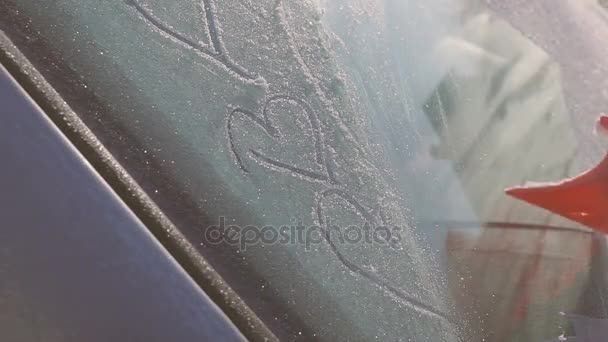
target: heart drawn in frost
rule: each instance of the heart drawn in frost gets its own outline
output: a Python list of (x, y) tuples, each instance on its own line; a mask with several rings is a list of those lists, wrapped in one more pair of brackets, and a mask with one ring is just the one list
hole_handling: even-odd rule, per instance
[[(245, 155), (265, 167), (271, 169), (286, 172), (294, 176), (309, 180), (322, 181), (333, 181), (333, 177), (327, 166), (324, 156), (324, 148), (319, 120), (315, 113), (310, 106), (301, 100), (287, 95), (276, 95), (271, 97), (266, 101), (261, 114), (238, 108), (232, 110), (229, 114), (227, 122), (227, 128), (229, 147), (239, 167), (246, 173), (250, 171), (245, 159)], [(250, 130), (251, 126), (260, 128), (270, 140), (266, 139), (266, 143), (261, 139), (239, 139), (238, 130), (245, 130), (241, 132), (256, 137), (255, 130)]]
[(223, 43), (221, 26), (217, 17), (215, 8), (216, 6), (214, 0), (208, 0), (196, 1), (199, 8), (199, 13), (204, 32), (205, 42), (199, 41), (180, 32), (164, 21), (156, 16), (144, 5), (140, 4), (140, 0), (124, 0), (127, 5), (133, 7), (146, 22), (156, 31), (170, 37), (176, 42), (193, 50), (200, 55), (213, 60), (221, 64), (231, 72), (247, 80), (258, 80), (257, 76), (251, 73), (230, 58)]
[[(359, 235), (359, 243), (355, 244), (346, 237), (350, 235), (347, 231), (352, 227), (364, 227), (363, 224), (373, 231), (386, 224), (379, 213), (375, 213), (362, 205), (355, 198), (345, 191), (337, 189), (329, 189), (322, 192), (317, 196), (316, 213), (323, 237), (329, 246), (331, 251), (342, 264), (352, 272), (370, 281), (403, 304), (421, 313), (444, 321), (451, 324), (449, 320), (441, 310), (407, 293), (387, 280), (375, 269), (363, 265), (369, 258), (370, 253), (380, 253), (379, 248), (385, 248), (393, 245), (390, 241), (372, 240), (377, 243), (381, 243), (385, 246), (369, 246), (367, 242), (360, 240), (363, 236)], [(342, 221), (350, 214), (354, 214), (359, 222), (353, 226), (352, 222), (348, 224)]]

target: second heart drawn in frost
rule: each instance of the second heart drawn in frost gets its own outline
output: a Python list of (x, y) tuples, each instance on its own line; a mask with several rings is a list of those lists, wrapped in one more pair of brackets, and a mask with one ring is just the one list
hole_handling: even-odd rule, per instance
[[(320, 121), (312, 108), (302, 100), (288, 95), (275, 95), (267, 99), (260, 113), (255, 113), (251, 111), (239, 108), (232, 109), (229, 113), (227, 121), (227, 132), (229, 147), (240, 169), (248, 174), (250, 170), (244, 157), (246, 156), (267, 168), (287, 172), (297, 177), (315, 181), (333, 181), (333, 177), (324, 155), (325, 151)], [(262, 138), (254, 133), (257, 126), (259, 133), (264, 133), (265, 138), (246, 141), (238, 139), (239, 128), (243, 134), (252, 135)], [(251, 145), (263, 145), (255, 147)]]

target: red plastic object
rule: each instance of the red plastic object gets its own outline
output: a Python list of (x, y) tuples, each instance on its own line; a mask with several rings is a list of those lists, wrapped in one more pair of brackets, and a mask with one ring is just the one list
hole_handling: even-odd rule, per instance
[[(595, 230), (608, 233), (608, 154), (602, 161), (595, 167), (573, 178), (564, 180), (560, 182), (540, 185), (509, 188), (504, 191), (514, 197), (550, 211), (554, 213), (585, 225)], [(597, 123), (598, 134), (608, 134), (608, 115), (601, 115)]]
[[(608, 233), (608, 154), (597, 166), (575, 177), (558, 183), (528, 187), (516, 187), (505, 190), (507, 194), (548, 210), (554, 213), (583, 224), (595, 230)], [(608, 127), (608, 117), (606, 123)]]

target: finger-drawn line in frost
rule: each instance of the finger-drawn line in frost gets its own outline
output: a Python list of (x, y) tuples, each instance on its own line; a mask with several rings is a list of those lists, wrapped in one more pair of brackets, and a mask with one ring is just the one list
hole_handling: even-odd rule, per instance
[[(315, 209), (317, 219), (323, 231), (325, 239), (336, 258), (348, 269), (375, 284), (378, 288), (392, 296), (402, 303), (423, 314), (438, 318), (452, 324), (450, 320), (439, 310), (414, 298), (385, 280), (350, 261), (332, 240), (323, 215), (323, 200), (333, 196), (342, 200), (370, 224), (378, 220), (384, 224), (382, 217), (378, 219), (350, 194), (339, 187), (335, 172), (329, 159), (325, 154), (327, 150), (324, 145), (321, 123), (315, 111), (303, 100), (287, 95), (274, 95), (267, 99), (260, 115), (245, 109), (233, 108), (228, 113), (226, 126), (229, 149), (240, 169), (246, 174), (250, 172), (243, 162), (242, 156), (236, 147), (233, 129), (233, 120), (238, 114), (259, 126), (269, 137), (276, 139), (281, 137), (281, 131), (274, 126), (268, 115), (269, 105), (279, 101), (285, 101), (300, 107), (305, 113), (312, 132), (316, 164), (322, 168), (322, 172), (304, 169), (270, 157), (255, 149), (247, 149), (249, 156), (268, 169), (286, 171), (291, 175), (305, 180), (325, 183), (327, 188), (316, 195), (317, 201)], [(255, 80), (258, 78), (230, 58), (222, 41), (221, 30), (216, 14), (214, 0), (199, 0), (199, 9), (208, 43), (195, 41), (160, 20), (136, 0), (124, 0), (132, 7), (157, 31), (182, 45), (195, 51), (203, 58), (210, 59), (221, 64), (234, 74), (246, 80)], [(258, 11), (247, 1), (239, 1), (260, 18), (266, 18), (267, 14)]]
[(386, 224), (382, 218), (378, 219), (362, 205), (351, 195), (344, 191), (339, 189), (328, 189), (321, 192), (317, 200), (317, 204), (315, 209), (318, 221), (324, 237), (332, 252), (347, 269), (365, 278), (393, 297), (400, 302), (417, 311), (427, 315), (432, 316), (450, 322), (444, 313), (430, 305), (412, 297), (400, 289), (392, 285), (384, 279), (350, 261), (340, 250), (331, 238), (330, 230), (325, 219), (323, 204), (323, 200), (333, 196), (345, 202), (353, 210), (369, 224), (378, 226)]
[(238, 166), (247, 175), (250, 170), (244, 165), (241, 154), (236, 147), (233, 122), (235, 116), (240, 115), (261, 128), (270, 138), (277, 139), (283, 136), (270, 118), (268, 113), (270, 105), (278, 101), (287, 101), (301, 107), (306, 114), (313, 132), (316, 160), (317, 165), (323, 166), (327, 173), (319, 173), (314, 171), (306, 170), (272, 158), (255, 149), (248, 149), (251, 157), (257, 159), (266, 168), (286, 171), (293, 176), (311, 181), (319, 181), (326, 184), (327, 188), (316, 195), (317, 199), (315, 210), (316, 218), (322, 230), (324, 239), (339, 262), (352, 272), (368, 280), (403, 304), (423, 314), (438, 318), (451, 324), (450, 320), (439, 310), (430, 305), (412, 297), (397, 287), (393, 286), (387, 281), (352, 262), (342, 252), (331, 238), (324, 216), (323, 200), (333, 196), (341, 200), (350, 207), (363, 219), (369, 224), (385, 224), (381, 214), (378, 219), (354, 197), (346, 191), (336, 187), (338, 183), (331, 178), (335, 173), (327, 171), (332, 170), (327, 159), (323, 154), (325, 150), (322, 138), (322, 129), (318, 118), (312, 108), (302, 100), (286, 95), (276, 95), (269, 98), (265, 103), (260, 115), (250, 111), (237, 108), (232, 109), (228, 114), (226, 126), (229, 146)]
[(337, 183), (333, 170), (328, 160), (324, 155), (325, 151), (323, 139), (321, 131), (320, 122), (314, 110), (304, 101), (288, 95), (274, 95), (266, 100), (261, 115), (252, 112), (244, 109), (236, 108), (229, 112), (227, 120), (227, 132), (229, 147), (240, 169), (249, 174), (249, 169), (244, 165), (241, 154), (236, 147), (233, 129), (233, 121), (236, 115), (241, 115), (261, 127), (268, 136), (274, 139), (278, 139), (282, 136), (280, 130), (276, 128), (269, 116), (269, 109), (271, 105), (277, 102), (287, 102), (301, 108), (305, 114), (311, 129), (314, 148), (315, 158), (314, 162), (322, 168), (322, 172), (304, 169), (281, 161), (268, 156), (258, 150), (252, 149), (248, 150), (252, 157), (267, 167), (287, 171), (293, 175), (303, 178), (320, 181), (329, 181), (333, 183)]
[[(269, 169), (286, 171), (293, 176), (310, 181), (326, 183), (327, 188), (316, 195), (317, 199), (315, 210), (318, 222), (324, 234), (323, 238), (328, 244), (332, 253), (336, 256), (339, 262), (352, 272), (368, 280), (380, 289), (390, 295), (403, 304), (422, 314), (442, 320), (449, 324), (453, 324), (450, 320), (442, 311), (411, 296), (402, 290), (392, 285), (384, 279), (366, 270), (349, 260), (332, 240), (323, 217), (323, 200), (332, 196), (342, 199), (365, 220), (370, 224), (377, 220), (362, 204), (346, 191), (338, 188), (339, 184), (329, 159), (325, 154), (327, 150), (324, 144), (321, 123), (315, 111), (304, 101), (296, 97), (285, 95), (274, 95), (267, 99), (261, 111), (261, 115), (241, 108), (232, 108), (228, 113), (226, 126), (229, 148), (238, 166), (247, 175), (250, 170), (245, 166), (241, 154), (236, 147), (233, 122), (235, 116), (241, 115), (261, 128), (269, 137), (276, 139), (281, 137), (281, 132), (270, 119), (268, 111), (271, 104), (278, 101), (286, 101), (299, 106), (304, 110), (312, 131), (315, 149), (315, 162), (324, 168), (324, 173), (306, 170), (272, 158), (255, 149), (248, 149), (249, 155), (265, 167)], [(382, 225), (384, 220), (380, 218)]]
[(231, 72), (242, 78), (249, 80), (256, 80), (257, 77), (239, 65), (231, 59), (224, 45), (221, 34), (221, 28), (216, 16), (215, 3), (211, 0), (202, 0), (198, 1), (199, 12), (204, 29), (209, 42), (207, 43), (193, 40), (169, 25), (163, 22), (152, 14), (152, 13), (136, 0), (125, 0), (125, 2), (136, 10), (144, 20), (150, 24), (155, 30), (169, 37), (184, 46), (192, 49), (205, 58), (209, 58), (221, 64)]

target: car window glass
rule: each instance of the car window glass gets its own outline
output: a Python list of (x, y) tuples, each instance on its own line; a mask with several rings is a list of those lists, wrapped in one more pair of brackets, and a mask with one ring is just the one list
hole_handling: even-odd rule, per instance
[[(566, 1), (545, 15), (546, 0), (489, 7), (480, 1), (417, 0), (259, 1), (130, 0), (124, 1), (64, 0), (48, 3), (3, 0), (4, 12), (28, 24), (3, 27), (130, 173), (241, 296), (280, 337), (312, 339), (447, 341), (470, 340), (541, 341), (572, 331), (563, 311), (601, 318), (606, 308), (593, 299), (605, 292), (605, 282), (595, 273), (603, 258), (605, 239), (570, 221), (506, 196), (503, 189), (529, 181), (552, 181), (571, 176), (597, 161), (604, 149), (592, 135), (593, 123), (601, 107), (602, 74), (595, 42), (578, 38), (581, 29), (605, 30), (602, 9), (593, 1)], [(575, 18), (557, 23), (554, 18)]]

